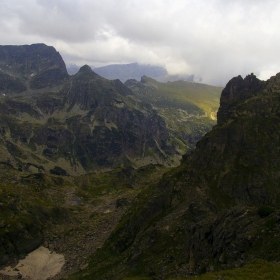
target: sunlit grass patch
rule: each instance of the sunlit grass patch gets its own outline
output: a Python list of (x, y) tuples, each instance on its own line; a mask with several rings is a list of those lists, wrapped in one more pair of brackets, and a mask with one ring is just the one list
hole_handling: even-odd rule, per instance
[[(224, 280), (265, 280), (263, 279), (272, 280), (276, 280), (280, 279), (280, 265), (262, 260), (261, 259), (257, 259), (241, 267), (243, 268), (238, 268), (230, 270), (226, 270), (218, 272), (209, 273), (202, 275), (185, 278), (177, 279), (176, 280), (217, 280), (217, 279)], [(176, 279), (171, 278), (170, 280), (174, 280)]]

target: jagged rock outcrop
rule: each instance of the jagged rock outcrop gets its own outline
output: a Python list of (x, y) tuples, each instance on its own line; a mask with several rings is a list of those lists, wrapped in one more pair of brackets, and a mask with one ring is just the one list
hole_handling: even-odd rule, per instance
[(256, 77), (253, 73), (250, 75), (248, 75), (243, 79), (240, 75), (230, 80), (227, 84), (225, 88), (222, 92), (220, 100), (220, 107), (217, 114), (217, 118), (219, 125), (226, 121), (233, 117), (231, 114), (231, 108), (237, 103), (243, 101), (256, 95), (260, 93), (267, 83), (256, 78)]
[(279, 178), (278, 172), (279, 166), (277, 158), (279, 153), (278, 133), (279, 129), (279, 119), (280, 105), (278, 101), (280, 76), (273, 77), (266, 82), (259, 81), (255, 76), (249, 75), (243, 81), (241, 77), (233, 78), (227, 85), (221, 96), (221, 104), (218, 114), (218, 125), (198, 143), (196, 153), (190, 156), (190, 165), (201, 170), (203, 181), (212, 183), (215, 188), (221, 190), (239, 203), (268, 204), (276, 205), (279, 194), (278, 186)]

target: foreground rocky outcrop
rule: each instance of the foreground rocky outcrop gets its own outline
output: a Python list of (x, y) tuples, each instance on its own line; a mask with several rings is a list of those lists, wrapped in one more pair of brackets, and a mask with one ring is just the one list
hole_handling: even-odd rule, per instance
[(181, 166), (164, 175), (157, 188), (141, 196), (123, 219), (102, 250), (94, 255), (91, 265), (85, 273), (79, 273), (78, 277), (102, 279), (121, 279), (125, 276), (152, 276), (156, 279), (164, 279), (168, 277), (178, 277), (220, 269), (238, 267), (255, 258), (263, 258), (270, 261), (279, 262), (280, 212), (279, 208), (280, 188), (280, 167), (278, 159), (280, 155), (279, 142), (280, 120), (280, 75), (278, 74), (265, 82), (259, 80), (252, 74), (244, 78), (239, 76), (229, 81), (222, 93), (220, 107), (218, 113), (218, 124), (198, 142), (195, 151), (183, 157)]

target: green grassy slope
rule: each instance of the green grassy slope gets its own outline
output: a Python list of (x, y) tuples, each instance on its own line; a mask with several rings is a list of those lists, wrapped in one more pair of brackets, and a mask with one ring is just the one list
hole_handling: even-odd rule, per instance
[(205, 133), (211, 130), (212, 126), (216, 124), (216, 113), (218, 109), (220, 96), (222, 88), (203, 84), (181, 81), (162, 83), (147, 77), (142, 77), (141, 82), (137, 82), (136, 80), (129, 80), (125, 83), (135, 94), (135, 98), (139, 101), (151, 104), (153, 108), (165, 121), (179, 153), (183, 154), (189, 150), (194, 148), (197, 141), (202, 138)]
[(146, 99), (153, 103), (153, 98), (156, 99), (154, 103), (160, 107), (171, 106), (175, 108), (188, 108), (188, 102), (191, 109), (191, 105), (195, 106), (210, 116), (218, 110), (220, 96), (222, 89), (221, 87), (217, 87), (204, 84), (181, 81), (170, 82), (166, 83), (161, 83), (154, 80), (150, 78), (143, 77), (141, 82), (146, 86), (150, 86), (154, 88), (154, 90), (150, 92)]
[[(257, 259), (247, 264), (241, 268), (229, 270), (226, 270), (218, 272), (207, 273), (202, 275), (190, 276), (186, 278), (176, 278), (176, 280), (218, 280), (216, 279), (223, 280), (276, 280), (280, 279), (280, 265), (275, 263), (271, 263), (260, 259)], [(128, 278), (124, 278), (123, 280), (151, 280), (154, 278), (144, 277), (132, 277)], [(174, 278), (170, 278), (166, 280), (175, 280)]]

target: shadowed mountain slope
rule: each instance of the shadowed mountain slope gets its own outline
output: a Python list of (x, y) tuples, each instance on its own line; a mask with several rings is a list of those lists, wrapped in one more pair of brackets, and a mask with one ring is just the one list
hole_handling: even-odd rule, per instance
[(161, 279), (181, 277), (191, 274), (241, 266), (256, 258), (263, 258), (269, 261), (279, 262), (280, 212), (279, 208), (280, 188), (280, 167), (278, 158), (280, 157), (279, 133), (280, 129), (280, 75), (278, 74), (265, 82), (258, 80), (253, 74), (243, 78), (239, 76), (229, 81), (222, 93), (220, 107), (218, 113), (218, 124), (198, 142), (195, 151), (184, 157), (180, 166), (165, 174), (156, 188), (151, 189), (139, 196), (103, 248), (94, 255), (88, 269), (71, 278), (82, 277), (86, 279), (122, 279), (126, 276), (143, 276)]
[(61, 170), (58, 175), (67, 174), (78, 174), (98, 170), (112, 168), (123, 165), (143, 165), (149, 163), (168, 163), (175, 153), (175, 148), (169, 145), (170, 138), (164, 122), (155, 112), (145, 105), (139, 110), (126, 95), (133, 93), (119, 81), (108, 81), (94, 73), (88, 66), (84, 66), (76, 75), (69, 78), (60, 87), (52, 88), (52, 91), (32, 92), (11, 98), (5, 97), (0, 100), (1, 111), (2, 161), (7, 161), (17, 168), (27, 170), (32, 166), (39, 170), (53, 173)]

